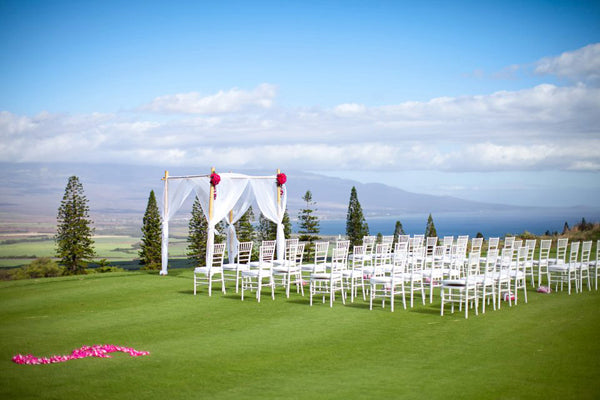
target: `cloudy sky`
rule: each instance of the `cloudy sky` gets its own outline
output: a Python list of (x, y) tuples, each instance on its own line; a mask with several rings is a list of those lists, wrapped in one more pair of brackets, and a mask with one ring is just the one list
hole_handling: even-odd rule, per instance
[(416, 192), (451, 195), (468, 199), (527, 205), (598, 205), (600, 186), (600, 3), (593, 1), (402, 2), (396, 1), (200, 2), (158, 2), (2, 1), (0, 10), (0, 162), (77, 162), (152, 165), (198, 173), (213, 166), (222, 171), (255, 168), (310, 171), (367, 182), (381, 182)]

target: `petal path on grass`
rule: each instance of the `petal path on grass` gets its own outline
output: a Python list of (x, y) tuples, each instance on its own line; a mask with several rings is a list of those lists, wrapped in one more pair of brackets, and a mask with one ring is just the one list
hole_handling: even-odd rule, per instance
[(110, 358), (112, 357), (107, 353), (119, 352), (123, 352), (135, 357), (151, 354), (147, 351), (139, 351), (131, 348), (113, 345), (94, 345), (92, 346), (83, 346), (80, 348), (73, 350), (70, 355), (56, 355), (48, 358), (46, 357), (36, 357), (30, 354), (26, 355), (19, 354), (13, 357), (12, 361), (18, 364), (34, 365), (41, 364), (48, 364), (62, 362), (89, 357)]

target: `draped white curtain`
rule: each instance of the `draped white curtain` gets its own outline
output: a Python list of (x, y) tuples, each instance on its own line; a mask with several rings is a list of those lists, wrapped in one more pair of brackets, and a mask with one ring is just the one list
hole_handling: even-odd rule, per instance
[(165, 183), (165, 192), (163, 196), (163, 206), (162, 233), (161, 256), (161, 275), (167, 275), (168, 254), (169, 221), (181, 207), (193, 189), (193, 186), (188, 183), (187, 179), (167, 180)]
[(229, 262), (233, 263), (237, 254), (238, 241), (234, 224), (242, 217), (254, 202), (254, 199), (251, 185), (247, 184), (243, 193), (238, 201), (231, 211), (230, 214), (230, 218), (225, 219), (228, 225), (227, 232), (227, 244), (229, 251)]
[(233, 211), (233, 219), (228, 228), (228, 238), (230, 261), (237, 245), (237, 241), (233, 224), (244, 214), (255, 198), (258, 207), (264, 216), (277, 224), (277, 251), (279, 259), (283, 259), (285, 242), (282, 220), (286, 208), (287, 198), (285, 190), (281, 196), (280, 205), (277, 205), (277, 194), (280, 189), (276, 182), (276, 176), (260, 177), (253, 177), (240, 174), (223, 173), (219, 184), (215, 187), (216, 196), (213, 200), (213, 217), (209, 219), (210, 188), (210, 176), (190, 177), (182, 177), (167, 179), (165, 189), (168, 195), (163, 198), (167, 203), (167, 207), (163, 206), (162, 266), (161, 274), (166, 276), (168, 268), (168, 243), (169, 221), (181, 207), (187, 197), (194, 191), (198, 198), (208, 223), (208, 233), (206, 262), (208, 266), (212, 261), (212, 252), (216, 224), (228, 216), (229, 211)]
[[(287, 191), (284, 189), (280, 189), (275, 180), (261, 179), (251, 181), (255, 199), (262, 214), (268, 219), (277, 224), (277, 234), (276, 238), (277, 254), (277, 259), (283, 260), (284, 256), (285, 244), (284, 228), (282, 222), (287, 202)], [(281, 193), (280, 203), (278, 208), (277, 200), (278, 192)]]

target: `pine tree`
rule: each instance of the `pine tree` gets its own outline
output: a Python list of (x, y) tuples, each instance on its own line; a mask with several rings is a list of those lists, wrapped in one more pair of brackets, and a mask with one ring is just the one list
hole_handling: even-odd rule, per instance
[(286, 238), (289, 238), (292, 232), (292, 226), (290, 218), (286, 207), (282, 221), (282, 222), (284, 226), (284, 234)]
[(401, 222), (396, 220), (394, 232), (393, 247), (393, 249), (398, 240), (398, 238), (400, 235), (404, 235), (406, 234), (403, 227)]
[(347, 214), (346, 229), (346, 235), (350, 243), (350, 247), (357, 245), (361, 245), (363, 237), (369, 235), (369, 229), (364, 217), (361, 206), (358, 200), (357, 192), (355, 187), (352, 187), (350, 197)]
[(204, 265), (206, 258), (206, 250), (207, 238), (208, 224), (201, 207), (198, 197), (196, 197), (192, 207), (191, 218), (189, 224), (187, 255), (189, 259), (197, 263)]
[(568, 222), (565, 221), (565, 222), (562, 233), (563, 235), (569, 232), (570, 228), (569, 227)]
[(252, 207), (249, 207), (242, 217), (234, 224), (238, 241), (242, 242), (246, 242), (253, 241), (255, 237), (254, 225), (253, 227), (252, 223), (254, 220), (254, 215)]
[(264, 217), (262, 213), (261, 213), (258, 220), (257, 235), (257, 240), (261, 242), (267, 240), (276, 240), (276, 224)]
[(92, 237), (94, 230), (91, 226), (92, 222), (89, 216), (89, 212), (88, 201), (84, 194), (83, 187), (77, 176), (71, 176), (68, 181), (62, 201), (57, 213), (57, 233), (55, 237), (57, 252), (57, 256), (61, 258), (61, 262), (65, 267), (65, 274), (72, 274), (85, 273), (85, 268), (88, 262), (95, 256), (94, 243)]
[(149, 196), (146, 210), (143, 219), (141, 249), (139, 252), (140, 264), (144, 265), (143, 269), (148, 269), (152, 270), (156, 269), (160, 269), (161, 261), (161, 254), (162, 232), (161, 219), (154, 191), (152, 190)]
[[(277, 225), (260, 214), (258, 221), (257, 234), (257, 241), (270, 240), (275, 240), (277, 231)], [(289, 238), (292, 232), (292, 226), (289, 215), (286, 208), (282, 221), (284, 228), (284, 234), (286, 238)]]
[(314, 246), (313, 243), (319, 239), (318, 233), (320, 232), (319, 221), (318, 217), (314, 215), (316, 202), (313, 203), (311, 190), (307, 190), (305, 194), (301, 199), (306, 202), (306, 207), (300, 210), (298, 216), (300, 225), (299, 234), (299, 240), (306, 242), (305, 250), (307, 253), (307, 260), (309, 260)]
[(437, 237), (437, 233), (436, 230), (431, 213), (430, 212), (427, 222), (425, 232), (425, 237)]
[(378, 232), (376, 236), (376, 244), (381, 244), (383, 241), (383, 236), (381, 232)]

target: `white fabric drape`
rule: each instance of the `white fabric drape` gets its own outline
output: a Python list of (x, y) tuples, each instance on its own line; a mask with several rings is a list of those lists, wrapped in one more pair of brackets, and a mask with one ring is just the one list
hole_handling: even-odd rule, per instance
[(237, 239), (233, 225), (247, 210), (254, 200), (264, 216), (277, 224), (277, 251), (279, 259), (283, 259), (284, 254), (285, 240), (282, 221), (287, 202), (287, 194), (284, 190), (279, 207), (277, 205), (277, 194), (280, 189), (277, 185), (275, 176), (263, 177), (255, 177), (230, 173), (223, 173), (219, 184), (215, 187), (217, 195), (213, 200), (213, 209), (212, 218), (209, 218), (210, 188), (210, 176), (169, 178), (165, 184), (168, 195), (166, 199), (168, 207), (163, 206), (162, 266), (161, 275), (166, 275), (168, 268), (168, 245), (169, 221), (181, 207), (192, 191), (197, 195), (208, 224), (208, 233), (206, 262), (209, 266), (212, 260), (211, 252), (214, 243), (215, 225), (226, 217), (232, 209), (234, 214), (233, 222), (229, 224), (228, 231), (229, 252), (231, 261), (237, 247)]
[[(166, 199), (163, 192), (162, 229), (161, 256), (161, 275), (166, 275), (168, 266), (168, 255), (169, 233), (169, 221), (181, 207), (193, 189), (193, 186), (188, 183), (186, 179), (176, 180), (167, 180), (164, 188), (168, 195)], [(167, 207), (165, 207), (164, 203), (165, 199), (167, 203)]]
[(253, 203), (253, 194), (251, 185), (247, 184), (244, 191), (236, 204), (231, 211), (230, 218), (225, 219), (228, 225), (227, 234), (227, 242), (228, 246), (229, 262), (234, 263), (237, 252), (238, 239), (236, 233), (235, 224), (246, 212)]
[(251, 181), (255, 199), (262, 214), (268, 219), (277, 224), (277, 234), (276, 238), (277, 256), (278, 261), (284, 259), (285, 241), (284, 228), (282, 222), (287, 202), (287, 190), (282, 190), (281, 200), (278, 208), (277, 201), (278, 192), (280, 189), (275, 180), (261, 179)]

